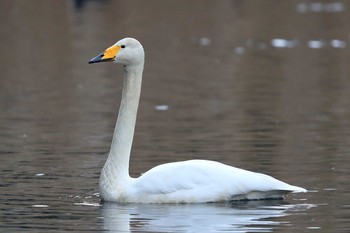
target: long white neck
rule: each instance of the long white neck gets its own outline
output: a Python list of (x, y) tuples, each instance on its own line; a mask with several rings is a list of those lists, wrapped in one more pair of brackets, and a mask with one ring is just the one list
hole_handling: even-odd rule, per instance
[(130, 178), (129, 173), (129, 162), (133, 139), (139, 101), (141, 89), (143, 66), (143, 64), (136, 66), (124, 66), (124, 83), (120, 108), (116, 125), (108, 158), (103, 168), (100, 179), (100, 194), (105, 199), (109, 199), (108, 196), (115, 192), (122, 183), (127, 183)]

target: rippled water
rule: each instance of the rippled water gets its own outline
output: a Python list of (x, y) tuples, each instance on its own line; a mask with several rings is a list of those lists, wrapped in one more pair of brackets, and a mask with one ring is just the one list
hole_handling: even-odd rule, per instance
[[(349, 179), (350, 126), (349, 27), (349, 6), (347, 1), (144, 1), (5, 1), (0, 2), (1, 48), (0, 65), (0, 232), (58, 232), (62, 231), (161, 232), (350, 232)], [(289, 183), (307, 188), (310, 192), (305, 194), (291, 195), (282, 201), (246, 202), (191, 205), (149, 205), (100, 203), (97, 188), (99, 174), (108, 152), (121, 94), (122, 80), (122, 68), (113, 64), (87, 65), (88, 60), (119, 39), (126, 36), (137, 37), (146, 49), (146, 64), (139, 112), (131, 161), (131, 172), (134, 177), (160, 163), (196, 158), (216, 160), (231, 165), (269, 174)]]

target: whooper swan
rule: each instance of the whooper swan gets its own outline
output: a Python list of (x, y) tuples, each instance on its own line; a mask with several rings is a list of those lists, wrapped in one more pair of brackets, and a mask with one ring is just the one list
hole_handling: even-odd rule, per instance
[(142, 46), (136, 39), (126, 38), (119, 41), (99, 55), (88, 62), (91, 63), (111, 61), (124, 65), (124, 83), (121, 103), (109, 154), (101, 173), (99, 184), (100, 197), (105, 201), (141, 203), (197, 203), (242, 200), (283, 198), (283, 195), (292, 192), (306, 192), (305, 189), (285, 183), (265, 174), (257, 173), (237, 168), (213, 161), (205, 160), (193, 160), (163, 164), (151, 169), (137, 178), (129, 177), (129, 161), (132, 144), (141, 89), (142, 77), (144, 65), (144, 51)]

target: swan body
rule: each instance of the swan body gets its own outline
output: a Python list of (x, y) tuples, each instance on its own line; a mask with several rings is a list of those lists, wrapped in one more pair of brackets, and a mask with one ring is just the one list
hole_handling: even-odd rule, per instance
[(191, 160), (160, 165), (149, 170), (138, 178), (129, 177), (129, 161), (133, 138), (140, 95), (144, 62), (144, 51), (142, 46), (136, 39), (126, 38), (119, 41), (99, 55), (88, 62), (91, 63), (110, 61), (124, 65), (124, 83), (120, 108), (109, 154), (100, 176), (99, 188), (100, 196), (104, 201), (141, 203), (195, 203), (229, 201), (235, 200), (268, 199), (283, 198), (283, 195), (292, 192), (306, 192), (305, 189), (285, 183), (267, 175), (229, 166), (218, 162), (206, 160)]

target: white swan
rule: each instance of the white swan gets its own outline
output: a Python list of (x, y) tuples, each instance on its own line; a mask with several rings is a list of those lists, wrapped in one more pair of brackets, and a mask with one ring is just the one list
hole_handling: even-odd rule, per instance
[(132, 144), (141, 88), (143, 67), (144, 67), (144, 51), (142, 46), (136, 39), (126, 38), (119, 41), (104, 52), (88, 62), (91, 63), (110, 61), (124, 65), (124, 83), (120, 108), (109, 154), (100, 176), (99, 188), (100, 196), (104, 201), (146, 203), (197, 203), (226, 201), (246, 199), (258, 199), (283, 198), (283, 195), (292, 192), (306, 192), (305, 189), (285, 183), (267, 175), (248, 171), (230, 166), (217, 162), (205, 160), (193, 160), (163, 164), (155, 167), (145, 173), (138, 178), (130, 178), (129, 173), (129, 161)]

